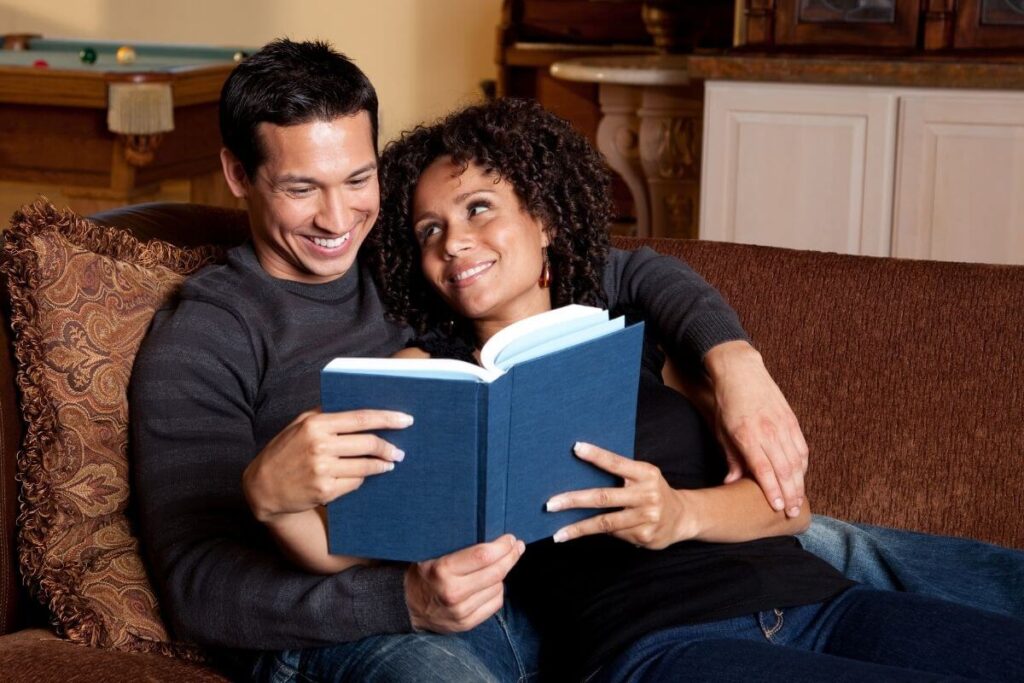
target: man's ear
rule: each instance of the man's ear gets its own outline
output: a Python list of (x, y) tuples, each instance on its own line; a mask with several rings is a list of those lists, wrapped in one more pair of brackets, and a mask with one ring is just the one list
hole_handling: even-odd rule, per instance
[(231, 151), (226, 148), (221, 148), (220, 155), (223, 173), (230, 190), (235, 197), (241, 199), (246, 199), (249, 191), (249, 179), (243, 165)]

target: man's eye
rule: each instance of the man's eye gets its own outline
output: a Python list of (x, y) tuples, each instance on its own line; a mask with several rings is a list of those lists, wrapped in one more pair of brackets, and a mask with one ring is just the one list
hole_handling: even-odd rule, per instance
[(307, 196), (313, 192), (315, 188), (309, 187), (292, 187), (287, 189), (288, 194), (294, 196), (300, 197)]
[(366, 185), (372, 176), (366, 175), (368, 176), (364, 176), (352, 179), (348, 182), (350, 186), (356, 188), (360, 188)]

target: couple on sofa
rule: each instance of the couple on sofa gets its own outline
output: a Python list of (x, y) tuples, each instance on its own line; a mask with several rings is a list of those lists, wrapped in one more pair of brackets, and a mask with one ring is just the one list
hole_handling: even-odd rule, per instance
[[(263, 650), (239, 656), (249, 673), (266, 679), (397, 680), (518, 680), (534, 676), (542, 659), (550, 671), (610, 680), (661, 679), (685, 666), (689, 676), (724, 679), (781, 670), (798, 679), (847, 676), (929, 680), (939, 674), (1010, 679), (1024, 672), (1021, 623), (1012, 618), (923, 597), (858, 587), (787, 536), (808, 525), (802, 480), (807, 451), (790, 410), (723, 300), (682, 263), (646, 252), (608, 250), (607, 174), (594, 151), (563, 123), (533, 105), (512, 102), (476, 107), (408, 135), (384, 152), (378, 190), (375, 93), (355, 65), (322, 45), (277, 40), (238, 66), (224, 87), (221, 105), (224, 167), (230, 186), (249, 206), (253, 241), (230, 252), (227, 263), (190, 278), (173, 308), (158, 312), (136, 362), (132, 385), (134, 471), (143, 536), (171, 623), (178, 635), (220, 648)], [(623, 478), (623, 488), (557, 496), (550, 507), (615, 507), (527, 549), (509, 536), (409, 567), (329, 555), (319, 506), (400, 465), (405, 455), (371, 432), (403, 428), (416, 418), (385, 411), (327, 414), (318, 412), (318, 370), (335, 355), (429, 354), (470, 358), (486, 337), (518, 318), (573, 301), (597, 303), (645, 318), (655, 333), (646, 348), (638, 418), (637, 463), (581, 443), (578, 456)], [(952, 554), (946, 567), (913, 565), (917, 547), (947, 543), (967, 553), (1000, 550), (816, 519), (799, 543), (828, 558), (846, 544), (882, 541), (893, 563), (881, 565), (879, 553), (857, 553), (843, 570), (893, 580), (925, 571), (921, 590), (944, 593), (972, 580)], [(661, 380), (664, 359), (657, 343), (711, 394), (727, 461), (695, 408)], [(739, 477), (740, 459), (759, 479)]]

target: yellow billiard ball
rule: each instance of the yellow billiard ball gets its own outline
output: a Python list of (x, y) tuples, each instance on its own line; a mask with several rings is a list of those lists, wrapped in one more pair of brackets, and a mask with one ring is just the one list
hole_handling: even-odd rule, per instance
[(130, 64), (135, 62), (136, 58), (136, 52), (134, 48), (130, 46), (120, 46), (116, 53), (116, 59), (119, 64)]

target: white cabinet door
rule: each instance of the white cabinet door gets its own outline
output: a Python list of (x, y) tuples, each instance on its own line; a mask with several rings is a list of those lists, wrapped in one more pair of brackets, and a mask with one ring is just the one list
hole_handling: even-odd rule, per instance
[(894, 89), (835, 86), (708, 82), (706, 86), (700, 236), (707, 239), (857, 254), (888, 255), (890, 250), (894, 159), (898, 92)]
[(901, 103), (896, 200), (894, 215), (893, 256), (945, 260), (1024, 264), (1024, 93), (971, 91), (921, 91), (902, 94)]

